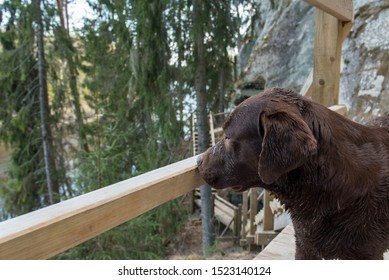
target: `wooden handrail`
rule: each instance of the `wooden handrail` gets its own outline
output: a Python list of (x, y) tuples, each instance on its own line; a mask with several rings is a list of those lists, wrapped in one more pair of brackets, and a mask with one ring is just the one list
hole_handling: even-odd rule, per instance
[(0, 223), (0, 259), (46, 259), (73, 247), (110, 229), (134, 218), (166, 202), (183, 195), (204, 183), (198, 174), (195, 156), (191, 158), (160, 168), (144, 174), (56, 204), (15, 218)]

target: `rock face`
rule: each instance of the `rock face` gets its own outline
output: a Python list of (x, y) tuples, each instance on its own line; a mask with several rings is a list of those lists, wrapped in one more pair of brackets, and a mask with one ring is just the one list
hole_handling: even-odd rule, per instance
[(256, 38), (251, 51), (247, 57), (247, 52), (242, 54), (240, 61), (244, 61), (241, 65), (242, 70), (238, 86), (249, 84), (261, 84), (267, 87), (279, 86), (292, 88), (298, 91), (304, 83), (313, 65), (314, 13), (314, 9), (303, 1), (298, 0), (294, 1), (265, 1), (258, 1), (258, 18), (255, 33)]
[(357, 121), (363, 122), (377, 116), (389, 111), (389, 1), (354, 1), (355, 21), (350, 34), (343, 44), (340, 87), (340, 102), (347, 104), (350, 110), (350, 117)]
[[(252, 40), (245, 45), (240, 54), (238, 59), (241, 71), (239, 79), (236, 85), (241, 94), (249, 93), (248, 89), (251, 85), (255, 85), (255, 89), (274, 86), (287, 87), (299, 91), (304, 83), (313, 65), (314, 28), (315, 24), (315, 8), (300, 0), (286, 0), (282, 1), (258, 0), (258, 17)], [(378, 116), (389, 111), (389, 0), (354, 0), (355, 23), (348, 37), (343, 43), (342, 56), (340, 90), (340, 103), (347, 104), (349, 111), (349, 116), (356, 121), (364, 122), (374, 116)]]

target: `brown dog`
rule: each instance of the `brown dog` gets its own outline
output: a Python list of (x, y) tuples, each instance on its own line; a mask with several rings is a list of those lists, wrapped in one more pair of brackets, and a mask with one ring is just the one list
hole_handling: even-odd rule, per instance
[(262, 187), (271, 191), (285, 204), (291, 215), (296, 234), (296, 259), (382, 259), (389, 243), (389, 124), (380, 124), (389, 118), (383, 118), (372, 122), (370, 126), (363, 126), (340, 115), (289, 90), (274, 88), (246, 100), (235, 109), (223, 126), (225, 138), (207, 151), (198, 158), (198, 167), (201, 175), (207, 183), (217, 189), (231, 187), (237, 191), (242, 191), (254, 186)]

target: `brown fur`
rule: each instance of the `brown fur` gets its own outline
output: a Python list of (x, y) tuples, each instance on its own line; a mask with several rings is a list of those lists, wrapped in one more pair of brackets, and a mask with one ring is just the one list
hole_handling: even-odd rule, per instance
[(224, 124), (225, 139), (215, 145), (198, 158), (198, 166), (201, 175), (207, 183), (218, 189), (230, 187), (237, 191), (242, 191), (254, 186), (262, 187), (271, 191), (285, 204), (291, 215), (296, 235), (296, 259), (382, 259), (389, 243), (389, 117), (383, 117), (372, 122), (367, 126), (356, 123), (340, 115), (289, 90), (278, 88), (274, 88), (246, 100), (237, 107)]

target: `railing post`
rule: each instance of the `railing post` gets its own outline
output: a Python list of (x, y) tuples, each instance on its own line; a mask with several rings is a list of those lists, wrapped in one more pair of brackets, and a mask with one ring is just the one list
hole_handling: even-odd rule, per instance
[(235, 214), (234, 229), (235, 227), (236, 240), (239, 241), (240, 235), (241, 237), (242, 223), (242, 206), (240, 203), (236, 211), (234, 212)]
[(257, 196), (258, 198), (257, 192), (258, 188), (256, 186), (255, 188), (251, 188), (250, 199), (250, 216), (249, 214), (250, 219), (250, 223), (249, 242), (249, 250), (252, 251), (256, 245), (257, 244), (254, 244), (255, 235), (257, 227), (255, 224), (255, 217), (258, 211), (258, 206), (257, 208), (258, 203)]
[(266, 231), (272, 231), (274, 228), (274, 214), (273, 214), (269, 204), (270, 200), (272, 199), (269, 191), (265, 190), (264, 192), (263, 205), (264, 212), (263, 225), (263, 230)]
[(315, 34), (314, 59), (313, 87), (312, 98), (318, 102), (325, 106), (330, 106), (338, 103), (339, 82), (340, 76), (341, 46), (342, 46), (343, 28), (342, 22), (333, 16), (317, 8), (316, 13), (316, 30)]
[(247, 234), (246, 230), (247, 224), (248, 204), (248, 191), (244, 191), (242, 194), (242, 219), (241, 232), (241, 236), (240, 245), (243, 246), (247, 245)]
[(325, 106), (330, 106), (338, 103), (340, 74), (341, 54), (342, 42), (350, 32), (354, 18), (353, 4), (352, 0), (344, 0), (340, 1), (334, 0), (304, 0), (317, 8), (316, 13), (315, 44), (314, 47), (314, 66), (306, 82), (302, 88), (299, 94), (309, 97)]

